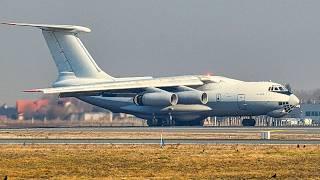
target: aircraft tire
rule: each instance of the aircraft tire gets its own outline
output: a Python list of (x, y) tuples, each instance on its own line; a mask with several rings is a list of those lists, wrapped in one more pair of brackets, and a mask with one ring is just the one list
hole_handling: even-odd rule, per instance
[(175, 124), (177, 126), (203, 126), (203, 120), (194, 120), (190, 121), (176, 121)]
[(255, 126), (256, 122), (255, 119), (243, 119), (242, 121), (242, 125), (247, 127), (250, 126)]
[(147, 119), (147, 125), (150, 127), (162, 126), (162, 121), (159, 119), (154, 119), (156, 118), (152, 119)]

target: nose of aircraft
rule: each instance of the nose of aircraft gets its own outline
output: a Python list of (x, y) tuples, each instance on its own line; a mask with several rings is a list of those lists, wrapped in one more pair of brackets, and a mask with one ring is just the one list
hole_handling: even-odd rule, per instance
[(298, 97), (293, 94), (291, 96), (290, 94), (289, 101), (290, 106), (291, 105), (298, 106), (300, 103), (300, 99), (299, 101)]

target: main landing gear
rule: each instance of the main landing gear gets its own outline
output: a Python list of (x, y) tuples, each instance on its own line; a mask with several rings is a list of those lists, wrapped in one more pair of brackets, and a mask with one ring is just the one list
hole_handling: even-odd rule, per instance
[(147, 119), (147, 123), (149, 127), (160, 126), (172, 126), (176, 125), (176, 121), (174, 119), (170, 113), (168, 117), (158, 118), (157, 119), (154, 115), (152, 119)]
[(242, 121), (242, 125), (245, 126), (255, 126), (256, 122), (256, 120), (251, 117), (249, 118), (251, 119), (243, 119)]

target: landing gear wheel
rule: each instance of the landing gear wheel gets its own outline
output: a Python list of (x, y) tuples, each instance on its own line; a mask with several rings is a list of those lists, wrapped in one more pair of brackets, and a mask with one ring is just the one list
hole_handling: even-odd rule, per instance
[(192, 126), (202, 126), (202, 124), (203, 126), (202, 121), (198, 120), (192, 120), (194, 121), (189, 121), (189, 125)]
[(242, 121), (242, 125), (245, 126), (255, 126), (256, 122), (255, 119), (243, 119)]
[(162, 124), (160, 125), (165, 126), (174, 126), (176, 124), (174, 119), (170, 118), (166, 118), (161, 120)]
[(161, 126), (162, 125), (162, 121), (159, 119), (154, 118), (152, 119), (147, 119), (147, 123), (149, 127)]

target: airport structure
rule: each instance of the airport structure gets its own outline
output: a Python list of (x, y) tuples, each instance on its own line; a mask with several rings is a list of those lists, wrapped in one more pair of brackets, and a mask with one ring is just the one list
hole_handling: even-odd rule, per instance
[(303, 104), (300, 109), (301, 119), (310, 119), (314, 122), (312, 123), (319, 124), (320, 122), (320, 104)]

